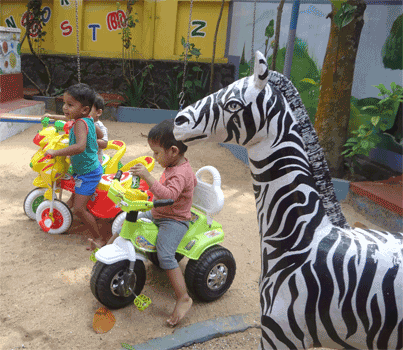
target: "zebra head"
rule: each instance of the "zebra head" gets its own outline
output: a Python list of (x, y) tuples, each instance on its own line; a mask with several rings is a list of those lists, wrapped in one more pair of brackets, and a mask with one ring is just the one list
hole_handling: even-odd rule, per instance
[(268, 113), (267, 109), (270, 109), (270, 116), (274, 116), (281, 110), (285, 109), (284, 103), (279, 90), (267, 83), (269, 74), (266, 59), (258, 50), (255, 57), (254, 75), (241, 79), (187, 107), (178, 114), (175, 119), (174, 136), (189, 146), (203, 140), (219, 142), (231, 142), (247, 147), (257, 143), (267, 136), (268, 131), (265, 127), (269, 121), (267, 117)]
[(297, 133), (303, 142), (303, 147), (309, 161), (313, 175), (327, 214), (334, 225), (345, 228), (349, 227), (336, 198), (328, 167), (316, 133), (297, 90), (289, 79), (277, 72), (268, 70), (267, 63), (263, 55), (258, 50), (255, 55), (254, 75), (239, 80), (185, 108), (175, 118), (174, 137), (188, 145), (193, 145), (203, 140), (237, 143), (247, 148), (248, 152), (258, 144), (264, 145), (262, 149), (262, 156), (273, 149), (286, 134)]

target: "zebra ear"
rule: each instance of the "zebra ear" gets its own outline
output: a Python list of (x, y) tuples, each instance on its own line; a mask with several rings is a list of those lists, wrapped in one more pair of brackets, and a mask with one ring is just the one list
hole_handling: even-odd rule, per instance
[(255, 55), (254, 72), (254, 82), (255, 86), (261, 90), (265, 87), (268, 81), (268, 71), (267, 62), (264, 56), (261, 52), (257, 51), (256, 51)]

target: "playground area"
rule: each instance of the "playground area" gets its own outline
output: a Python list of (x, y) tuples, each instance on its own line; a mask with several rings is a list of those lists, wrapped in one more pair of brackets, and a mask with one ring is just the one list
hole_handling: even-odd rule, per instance
[[(92, 322), (95, 311), (102, 306), (91, 293), (89, 282), (93, 262), (89, 258), (90, 254), (86, 249), (87, 243), (81, 223), (76, 218), (67, 234), (53, 235), (43, 232), (35, 221), (30, 221), (23, 211), (23, 200), (33, 188), (32, 182), (37, 175), (29, 166), (31, 158), (38, 148), (32, 141), (41, 124), (38, 124), (0, 143), (0, 182), (1, 191), (0, 202), (2, 243), (0, 252), (2, 268), (0, 278), (2, 282), (0, 291), (2, 303), (0, 330), (1, 350), (22, 349), (120, 349), (123, 342), (134, 346), (157, 337), (162, 337), (173, 333), (178, 329), (195, 323), (220, 317), (241, 314), (249, 314), (256, 319), (256, 326), (259, 326), (259, 297), (258, 282), (260, 271), (260, 247), (252, 182), (248, 166), (234, 157), (229, 150), (214, 143), (208, 143), (188, 150), (186, 155), (195, 171), (206, 165), (212, 165), (220, 171), (225, 201), (224, 209), (214, 218), (223, 225), (226, 236), (223, 245), (231, 251), (236, 261), (237, 269), (234, 283), (223, 297), (213, 303), (203, 303), (195, 300), (192, 310), (175, 329), (166, 326), (166, 320), (174, 307), (174, 293), (164, 272), (150, 263), (146, 263), (147, 279), (143, 293), (152, 299), (152, 304), (142, 313), (133, 306), (113, 311), (116, 321), (114, 326), (108, 333), (96, 334), (93, 329)], [(109, 132), (109, 140), (124, 140), (128, 148), (122, 159), (123, 164), (138, 157), (152, 154), (148, 146), (146, 136), (153, 124), (124, 123), (103, 121)], [(193, 349), (256, 349), (259, 330), (253, 329), (245, 332), (214, 340), (210, 343)], [(346, 203), (342, 203), (342, 210), (351, 226), (358, 222), (381, 231), (382, 227), (375, 226)], [(110, 231), (112, 222), (105, 220), (98, 220), (99, 229)], [(163, 170), (157, 163), (153, 171), (154, 177), (159, 178)], [(186, 258), (179, 263), (183, 271), (186, 264)], [(63, 200), (67, 201), (69, 195), (64, 195)]]

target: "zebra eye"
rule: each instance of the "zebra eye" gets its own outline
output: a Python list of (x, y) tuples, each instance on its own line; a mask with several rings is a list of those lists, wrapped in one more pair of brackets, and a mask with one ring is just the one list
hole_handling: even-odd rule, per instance
[(226, 110), (231, 113), (233, 113), (237, 112), (242, 109), (242, 105), (239, 102), (235, 101), (229, 101), (225, 106), (225, 110)]

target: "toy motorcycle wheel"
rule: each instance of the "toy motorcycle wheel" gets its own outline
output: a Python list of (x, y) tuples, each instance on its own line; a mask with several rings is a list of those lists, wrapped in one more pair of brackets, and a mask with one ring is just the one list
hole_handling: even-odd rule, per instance
[(113, 309), (119, 309), (133, 303), (136, 296), (140, 294), (145, 284), (146, 274), (144, 263), (140, 260), (136, 260), (134, 268), (134, 273), (130, 273), (129, 266), (129, 260), (125, 260), (109, 265), (97, 261), (94, 266), (91, 275), (90, 286), (93, 294), (97, 300), (107, 307)]
[(186, 284), (190, 292), (201, 300), (206, 301), (213, 301), (219, 298), (228, 290), (232, 283), (235, 276), (236, 268), (236, 264), (232, 254), (229, 250), (223, 247), (216, 245), (205, 250), (198, 260), (189, 260), (185, 272), (185, 278)]
[(25, 214), (32, 220), (36, 220), (36, 212), (39, 205), (45, 200), (44, 195), (47, 189), (43, 188), (36, 188), (29, 192), (24, 201), (23, 207), (24, 209)]
[(49, 217), (50, 211), (51, 201), (45, 199), (38, 207), (36, 211), (36, 220), (41, 227), (46, 227), (45, 231), (51, 234), (61, 234), (67, 231), (70, 227), (72, 223), (73, 219), (72, 213), (69, 207), (65, 203), (58, 200), (54, 200), (53, 211), (53, 221)]

